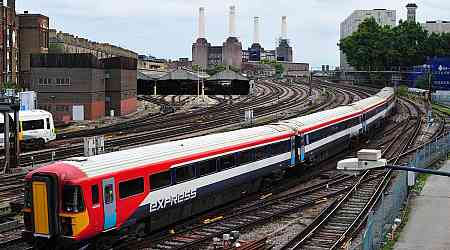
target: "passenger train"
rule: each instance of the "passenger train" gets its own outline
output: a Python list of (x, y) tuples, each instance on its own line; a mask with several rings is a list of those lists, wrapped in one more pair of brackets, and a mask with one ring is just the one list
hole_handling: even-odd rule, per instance
[[(50, 112), (43, 110), (29, 110), (27, 111), (19, 111), (19, 140), (22, 145), (36, 145), (41, 146), (48, 142), (56, 139), (56, 136), (53, 118), (52, 114)], [(0, 147), (3, 148), (4, 146), (4, 117), (2, 113), (0, 113)], [(10, 128), (13, 128), (14, 124), (13, 120), (13, 116), (14, 115), (10, 114)]]
[(349, 105), (268, 125), (147, 146), (85, 158), (74, 158), (48, 165), (31, 172), (26, 176), (23, 237), (37, 248), (48, 248), (51, 244), (61, 246), (65, 249), (77, 245), (88, 245), (93, 249), (107, 249), (125, 233), (141, 235), (166, 227), (179, 221), (240, 198), (246, 193), (256, 192), (260, 188), (263, 178), (290, 168), (306, 168), (333, 155), (349, 146), (353, 138), (367, 135), (382, 124), (386, 116), (394, 109), (395, 97), (393, 88), (384, 88), (376, 95)]

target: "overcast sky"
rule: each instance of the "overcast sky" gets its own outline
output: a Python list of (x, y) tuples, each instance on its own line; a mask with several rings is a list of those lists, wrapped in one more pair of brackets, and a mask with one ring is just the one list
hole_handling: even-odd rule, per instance
[[(339, 25), (354, 9), (364, 9), (383, 8), (397, 10), (397, 20), (406, 18), (406, 4), (412, 1), (372, 0), (268, 0), (104, 0), (16, 0), (18, 14), (27, 9), (31, 13), (39, 13), (49, 16), (51, 27), (96, 41), (107, 42), (130, 49), (142, 54), (150, 54), (162, 58), (191, 57), (191, 46), (197, 35), (197, 19), (199, 7), (206, 7), (206, 34), (208, 41), (214, 44), (221, 44), (228, 35), (228, 6), (237, 5), (237, 33), (245, 49), (252, 44), (253, 16), (261, 17), (261, 43), (267, 49), (274, 49), (276, 39), (280, 34), (281, 16), (288, 15), (288, 36), (294, 48), (294, 60), (298, 62), (309, 62), (314, 68), (323, 64), (338, 65), (339, 59), (337, 44), (339, 37)], [(450, 20), (450, 0), (422, 0), (415, 2), (419, 5), (418, 20)]]

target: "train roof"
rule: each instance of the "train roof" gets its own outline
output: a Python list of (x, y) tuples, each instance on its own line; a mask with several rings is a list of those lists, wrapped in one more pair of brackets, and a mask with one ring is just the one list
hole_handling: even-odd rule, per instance
[[(37, 110), (33, 110), (19, 111), (19, 120), (27, 120), (43, 118), (50, 116), (52, 116), (53, 115), (49, 112), (45, 110), (41, 110), (35, 109)], [(4, 120), (3, 113), (0, 113), (0, 121), (2, 124)], [(12, 117), (12, 112), (11, 115)]]
[(76, 167), (88, 177), (94, 177), (109, 174), (113, 172), (127, 170), (148, 165), (161, 163), (171, 160), (181, 160), (180, 162), (187, 163), (191, 161), (205, 159), (235, 151), (237, 146), (241, 149), (259, 146), (267, 143), (279, 141), (290, 137), (294, 132), (286, 128), (280, 128), (272, 126), (263, 126), (259, 127), (197, 137), (147, 146), (126, 150), (100, 155), (84, 158), (74, 158), (66, 160), (62, 163)]
[[(285, 124), (289, 126), (293, 127), (301, 131), (310, 129), (314, 126), (322, 124), (326, 124), (333, 121), (341, 118), (345, 118), (352, 115), (357, 113), (357, 110), (356, 110), (350, 106), (342, 106), (336, 108), (319, 112), (304, 116), (280, 122), (280, 124)], [(321, 127), (317, 126), (317, 129)]]
[(363, 111), (369, 110), (371, 108), (383, 102), (386, 99), (378, 96), (371, 96), (371, 97), (364, 99), (361, 100), (351, 104), (352, 107), (358, 110)]
[(394, 88), (390, 87), (386, 87), (382, 89), (375, 95), (383, 98), (387, 98), (395, 94)]

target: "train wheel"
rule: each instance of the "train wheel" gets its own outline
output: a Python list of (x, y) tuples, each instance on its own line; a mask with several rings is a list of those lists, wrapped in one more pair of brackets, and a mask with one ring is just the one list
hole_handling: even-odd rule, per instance
[(135, 234), (137, 238), (144, 238), (147, 234), (146, 226), (145, 223), (140, 223), (136, 226), (135, 230)]
[(112, 249), (114, 244), (113, 236), (104, 236), (106, 237), (101, 237), (95, 241), (94, 248), (96, 250), (103, 250)]

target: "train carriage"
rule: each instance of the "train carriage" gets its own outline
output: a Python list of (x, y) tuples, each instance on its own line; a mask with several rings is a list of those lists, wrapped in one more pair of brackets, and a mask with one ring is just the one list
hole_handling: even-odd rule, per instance
[[(30, 110), (28, 111), (19, 111), (19, 139), (22, 145), (23, 144), (37, 145), (41, 146), (48, 142), (56, 139), (56, 136), (53, 118), (52, 114), (50, 112), (43, 110)], [(4, 119), (3, 114), (0, 113), (0, 147), (4, 147)], [(10, 128), (14, 127), (13, 122), (13, 115), (10, 115)]]
[(263, 126), (169, 142), (85, 158), (75, 158), (45, 166), (29, 173), (26, 178), (25, 206), (24, 211), (24, 238), (30, 242), (34, 242), (37, 248), (46, 249), (52, 244), (66, 248), (72, 245), (95, 242), (96, 249), (107, 248), (124, 233), (140, 235), (157, 230), (182, 220), (240, 198), (245, 194), (255, 192), (260, 188), (263, 178), (279, 173), (290, 167), (309, 165), (325, 159), (349, 146), (351, 138), (364, 135), (389, 113), (395, 103), (394, 91), (390, 88), (385, 88), (377, 95), (352, 104), (289, 120)]
[[(137, 222), (142, 223), (144, 231), (153, 231), (180, 220), (240, 198), (244, 193), (256, 192), (263, 177), (292, 165), (292, 141), (295, 137), (293, 132), (287, 128), (264, 126), (225, 133), (211, 135), (154, 145), (86, 158), (73, 159), (41, 168), (29, 174), (26, 179), (28, 184), (25, 207), (25, 221), (27, 236), (50, 238), (61, 235), (63, 239), (70, 241), (79, 241), (91, 238), (102, 232), (136, 226)], [(49, 205), (41, 205), (37, 209), (33, 209), (36, 200), (48, 201), (46, 203), (61, 201), (61, 209), (50, 209)], [(49, 192), (54, 185), (59, 185), (58, 192)]]

